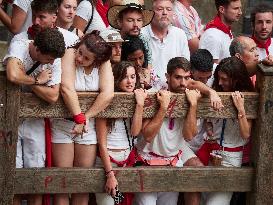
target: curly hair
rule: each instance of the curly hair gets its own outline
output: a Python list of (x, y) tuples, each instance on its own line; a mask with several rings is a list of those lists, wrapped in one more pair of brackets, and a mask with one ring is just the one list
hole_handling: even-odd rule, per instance
[(37, 34), (34, 40), (34, 46), (36, 46), (42, 54), (47, 55), (49, 55), (55, 58), (62, 58), (65, 52), (65, 45), (64, 38), (62, 34), (58, 29), (54, 28), (46, 28)]
[(122, 61), (126, 61), (128, 60), (128, 56), (138, 50), (139, 50), (143, 51), (144, 57), (144, 62), (142, 66), (142, 67), (146, 68), (148, 66), (147, 53), (148, 53), (145, 47), (143, 42), (139, 37), (135, 36), (127, 36), (126, 40), (129, 40), (122, 43), (121, 55), (121, 59)]
[(31, 8), (32, 12), (36, 13), (39, 12), (47, 12), (51, 14), (57, 13), (58, 7), (58, 2), (55, 0), (33, 0), (31, 3)]
[(255, 91), (254, 87), (250, 79), (245, 65), (243, 61), (238, 58), (234, 56), (232, 57), (224, 58), (217, 66), (214, 75), (214, 81), (212, 87), (218, 92), (219, 92), (223, 91), (222, 87), (219, 85), (219, 81), (218, 72), (221, 72), (220, 71), (224, 73), (231, 79), (232, 83), (231, 89), (230, 92), (239, 91), (245, 92), (249, 91), (250, 92)]
[(109, 60), (112, 54), (112, 49), (111, 45), (104, 40), (99, 34), (100, 34), (100, 32), (96, 30), (93, 30), (91, 33), (87, 34), (82, 38), (80, 42), (76, 43), (72, 48), (77, 49), (82, 45), (85, 45), (88, 51), (93, 53), (96, 56), (94, 62), (91, 64), (94, 66), (99, 66), (103, 63)]
[(196, 71), (207, 72), (212, 71), (213, 67), (213, 57), (209, 51), (205, 49), (198, 49), (197, 51), (192, 54), (190, 58), (191, 68), (192, 71)]
[(135, 70), (136, 76), (136, 80), (135, 89), (140, 88), (141, 88), (140, 82), (140, 78), (136, 69), (132, 63), (128, 61), (121, 61), (120, 63), (116, 64), (113, 68), (114, 84), (114, 88), (115, 92), (119, 92), (121, 91), (119, 87), (120, 82), (125, 78), (126, 78), (127, 70), (128, 67), (133, 67)]

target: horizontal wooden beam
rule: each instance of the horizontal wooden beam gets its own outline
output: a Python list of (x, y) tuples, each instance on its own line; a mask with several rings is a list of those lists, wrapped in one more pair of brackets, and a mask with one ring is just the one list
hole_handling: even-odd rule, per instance
[[(28, 93), (22, 93), (21, 97), (20, 118), (36, 118), (51, 117), (56, 118), (67, 117), (71, 117), (61, 98), (55, 105), (50, 105), (38, 98), (34, 94)], [(113, 118), (123, 118), (132, 117), (135, 107), (135, 100), (133, 94), (123, 93), (115, 93), (115, 96), (111, 104), (103, 112), (99, 113), (98, 117)], [(225, 107), (220, 112), (214, 111), (210, 105), (210, 100), (205, 97), (201, 99), (198, 105), (198, 117), (207, 118), (237, 118), (237, 112), (233, 104), (230, 93), (219, 93), (219, 94)], [(173, 94), (172, 97), (169, 110), (166, 117), (177, 118), (182, 118), (186, 115), (188, 108), (188, 104), (184, 94)], [(258, 101), (259, 93), (244, 93), (245, 99), (245, 107), (247, 115), (247, 118), (254, 119), (257, 117)], [(155, 93), (150, 93), (145, 101), (144, 118), (151, 118), (155, 114), (158, 109), (158, 105)], [(96, 93), (79, 92), (78, 94), (81, 107), (84, 112), (92, 105), (98, 94)]]
[[(123, 192), (148, 192), (169, 191), (192, 192), (237, 191), (247, 192), (252, 191), (252, 183), (254, 180), (254, 168), (236, 168), (214, 167), (206, 167), (202, 168), (190, 167), (177, 168), (167, 167), (138, 167), (136, 168), (116, 168), (116, 174), (119, 184), (119, 189)], [(91, 192), (96, 193), (104, 191), (105, 175), (104, 170), (97, 168), (92, 169), (74, 168), (52, 168), (48, 169), (42, 168), (40, 169), (16, 169), (15, 190), (15, 194), (22, 194), (27, 193), (31, 194), (40, 193), (77, 193)]]

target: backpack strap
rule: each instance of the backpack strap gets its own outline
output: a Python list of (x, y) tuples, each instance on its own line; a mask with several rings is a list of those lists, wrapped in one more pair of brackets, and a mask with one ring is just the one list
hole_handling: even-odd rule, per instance
[(90, 4), (91, 2), (92, 8), (92, 13), (91, 17), (88, 22), (83, 32), (85, 34), (87, 31), (89, 27), (93, 20), (94, 14), (94, 6), (96, 5), (94, 5), (92, 0), (89, 0)]
[(31, 67), (32, 68), (25, 73), (28, 75), (32, 74), (41, 63), (38, 61)]

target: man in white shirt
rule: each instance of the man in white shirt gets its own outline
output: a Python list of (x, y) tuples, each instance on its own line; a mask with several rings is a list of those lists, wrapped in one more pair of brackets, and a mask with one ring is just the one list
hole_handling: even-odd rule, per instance
[(165, 75), (168, 61), (172, 58), (177, 57), (184, 57), (189, 60), (190, 55), (187, 38), (185, 32), (181, 29), (178, 28), (171, 25), (173, 16), (174, 15), (173, 8), (173, 0), (154, 0), (153, 3), (153, 10), (155, 14), (151, 24), (142, 29), (142, 33), (149, 38), (149, 40), (152, 52), (152, 66), (155, 73), (159, 78), (163, 87), (167, 87)]
[[(43, 30), (35, 37), (34, 41), (30, 40), (19, 40), (10, 45), (8, 52), (3, 61), (6, 66), (7, 79), (16, 84), (23, 85), (23, 89), (26, 91), (28, 90), (33, 92), (40, 98), (49, 103), (53, 103), (56, 102), (59, 96), (59, 85), (61, 81), (61, 69), (60, 62), (58, 67), (52, 65), (55, 59), (63, 56), (65, 52), (65, 45), (63, 35), (56, 29), (52, 29), (48, 28)], [(16, 160), (16, 167), (19, 168), (44, 167), (46, 158), (45, 153), (45, 123), (44, 119), (24, 119), (18, 128), (18, 136)], [(41, 204), (42, 199), (41, 195), (33, 195), (29, 198), (36, 204)], [(21, 204), (19, 197), (14, 197), (14, 204)]]
[(259, 53), (259, 59), (261, 60), (265, 60), (270, 62), (273, 63), (273, 40), (272, 36), (273, 22), (273, 9), (272, 5), (266, 4), (260, 4), (255, 7), (251, 13), (251, 19), (253, 31), (253, 34), (252, 38), (255, 42), (257, 45)]
[[(185, 140), (191, 140), (197, 132), (197, 122), (196, 118), (197, 104), (198, 99), (202, 96), (198, 90), (190, 90), (186, 89), (191, 80), (190, 62), (182, 57), (177, 57), (170, 60), (167, 67), (167, 71), (168, 91), (164, 91), (162, 90), (157, 93), (157, 98), (160, 105), (158, 111), (152, 119), (145, 119), (143, 122), (142, 131), (143, 137), (137, 145), (138, 153), (146, 164), (151, 166), (156, 165), (169, 165), (177, 167), (188, 166), (202, 166), (202, 164), (191, 150), (186, 144)], [(156, 192), (154, 193), (136, 193), (135, 200), (137, 205), (148, 205), (152, 204), (163, 205), (167, 204), (172, 205), (176, 205), (178, 198), (178, 192)], [(164, 118), (172, 105), (174, 105), (175, 101), (170, 102), (170, 92), (179, 93), (185, 93), (190, 106), (187, 115), (183, 120), (180, 119)], [(200, 204), (200, 195), (197, 193), (189, 193), (185, 194), (185, 204)]]
[(229, 47), (231, 42), (233, 38), (231, 31), (231, 25), (236, 22), (240, 19), (242, 13), (241, 8), (241, 0), (215, 0), (215, 3), (217, 11), (218, 12), (216, 16), (212, 21), (207, 24), (205, 28), (205, 32), (201, 36), (199, 44), (199, 48), (203, 49), (207, 49), (212, 55), (215, 63), (219, 63), (222, 59), (230, 56), (229, 51)]

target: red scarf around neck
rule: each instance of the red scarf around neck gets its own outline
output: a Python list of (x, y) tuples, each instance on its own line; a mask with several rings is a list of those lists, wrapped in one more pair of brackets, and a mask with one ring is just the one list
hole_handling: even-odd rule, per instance
[(271, 44), (271, 37), (269, 37), (265, 43), (260, 42), (253, 34), (252, 38), (255, 42), (256, 43), (258, 48), (261, 48), (266, 50), (266, 54), (268, 57), (269, 53), (269, 47)]
[(216, 16), (215, 17), (215, 18), (206, 25), (205, 30), (209, 29), (210, 28), (216, 28), (224, 32), (224, 33), (228, 34), (231, 39), (233, 38), (233, 36), (231, 32), (231, 27), (224, 24), (221, 20), (220, 16), (218, 15)]
[(98, 0), (96, 6), (96, 8), (103, 21), (107, 28), (109, 25), (109, 23), (107, 17), (107, 12), (109, 7), (107, 3), (105, 4), (103, 4), (102, 0)]

